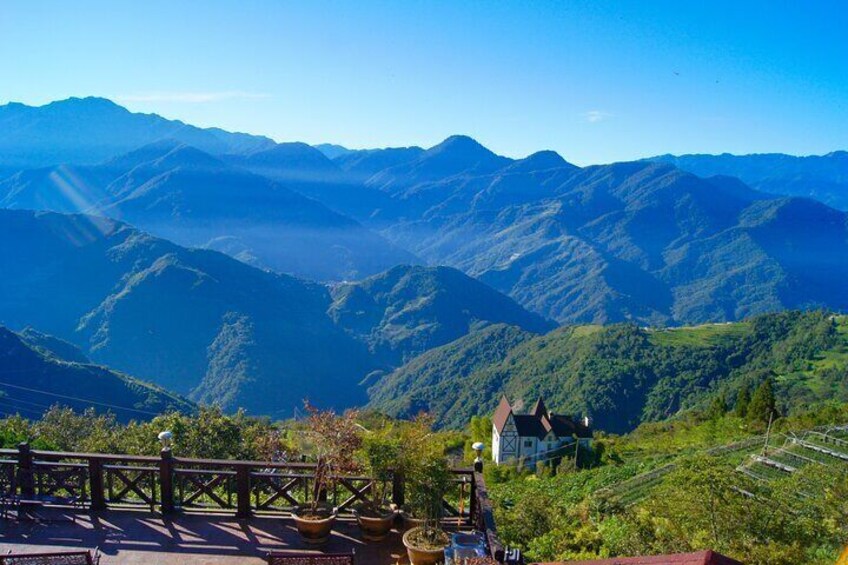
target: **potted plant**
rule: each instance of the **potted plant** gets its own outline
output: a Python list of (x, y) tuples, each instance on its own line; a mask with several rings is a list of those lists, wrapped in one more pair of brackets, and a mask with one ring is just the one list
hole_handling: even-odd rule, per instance
[(451, 540), (441, 527), (441, 522), (443, 499), (449, 488), (452, 476), (446, 460), (442, 453), (431, 451), (417, 464), (411, 467), (408, 479), (411, 486), (409, 490), (412, 506), (423, 520), (423, 525), (407, 530), (402, 538), (412, 565), (433, 565), (444, 562), (446, 548)]
[(387, 536), (393, 525), (396, 513), (395, 509), (390, 506), (389, 501), (390, 487), (395, 471), (399, 464), (399, 456), (401, 449), (399, 441), (385, 433), (381, 433), (365, 437), (363, 451), (366, 467), (373, 482), (372, 486), (369, 492), (369, 498), (355, 509), (355, 514), (364, 539), (368, 541), (381, 541)]
[(421, 413), (410, 422), (402, 424), (398, 433), (403, 448), (399, 454), (395, 465), (399, 480), (404, 486), (403, 490), (406, 494), (404, 504), (398, 510), (403, 522), (404, 530), (423, 526), (425, 521), (422, 507), (416, 505), (415, 501), (422, 501), (422, 493), (418, 492), (423, 486), (417, 482), (409, 480), (416, 472), (421, 463), (431, 454), (441, 454), (443, 450), (442, 446), (437, 443), (432, 432), (433, 418), (427, 414)]
[(320, 411), (306, 402), (305, 407), (309, 414), (307, 432), (312, 443), (316, 461), (312, 492), (308, 503), (295, 508), (292, 513), (298, 531), (306, 542), (312, 544), (322, 544), (328, 540), (338, 511), (325, 502), (327, 492), (335, 489), (338, 477), (355, 472), (358, 468), (354, 454), (361, 444), (361, 440), (356, 422), (357, 412), (349, 411), (340, 416), (331, 411)]

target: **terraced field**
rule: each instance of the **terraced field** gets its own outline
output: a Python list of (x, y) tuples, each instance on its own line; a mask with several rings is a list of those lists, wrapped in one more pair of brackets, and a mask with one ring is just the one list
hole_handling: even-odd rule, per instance
[(697, 326), (687, 326), (676, 328), (669, 328), (649, 330), (652, 342), (658, 345), (675, 346), (686, 345), (703, 347), (718, 344), (725, 340), (741, 337), (750, 330), (750, 325), (744, 321), (737, 323), (725, 323), (705, 324)]
[[(839, 466), (848, 464), (848, 425), (822, 429), (809, 430), (798, 434), (787, 435), (779, 434), (770, 437), (767, 446), (765, 436), (758, 436), (707, 450), (708, 454), (721, 457), (739, 463), (735, 471), (758, 481), (770, 481), (782, 478), (809, 465)], [(622, 506), (629, 506), (643, 500), (647, 495), (676, 465), (672, 462), (622, 482), (602, 492)]]

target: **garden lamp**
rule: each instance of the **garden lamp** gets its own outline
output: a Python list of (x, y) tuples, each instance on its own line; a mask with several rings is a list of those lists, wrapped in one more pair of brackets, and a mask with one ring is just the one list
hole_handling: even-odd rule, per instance
[(158, 435), (158, 439), (163, 449), (169, 449), (170, 447), (173, 435), (171, 431), (166, 430), (159, 433)]
[(476, 454), (475, 463), (482, 462), (482, 454), (485, 447), (485, 444), (481, 442), (476, 442), (472, 444), (472, 448)]

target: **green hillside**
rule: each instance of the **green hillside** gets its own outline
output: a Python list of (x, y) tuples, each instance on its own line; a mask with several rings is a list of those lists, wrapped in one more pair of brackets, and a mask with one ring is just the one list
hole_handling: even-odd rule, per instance
[(555, 328), (555, 324), (527, 311), (505, 295), (457, 270), (445, 267), (399, 266), (359, 282), (339, 285), (333, 291), (334, 301), (328, 312), (335, 323), (369, 345), (370, 350), (396, 367), (409, 359), (434, 347), (451, 342), (488, 323), (496, 322), (514, 325), (532, 332), (543, 333)]
[[(0, 415), (20, 414), (30, 418), (37, 418), (52, 405), (61, 404), (81, 411), (92, 406), (99, 412), (112, 412), (120, 420), (145, 420), (161, 413), (173, 411), (192, 412), (195, 408), (192, 403), (159, 387), (98, 365), (67, 361), (41, 346), (34, 345), (26, 338), (35, 334), (31, 331), (22, 336), (0, 326)], [(38, 333), (42, 342), (60, 343), (60, 341)]]
[(737, 323), (660, 330), (646, 329), (629, 324), (563, 327), (548, 334), (519, 341), (504, 352), (497, 339), (483, 340), (472, 334), (414, 360), (374, 384), (370, 390), (371, 406), (395, 416), (406, 416), (426, 408), (446, 427), (461, 427), (474, 415), (491, 413), (502, 393), (528, 404), (541, 395), (554, 412), (591, 416), (595, 428), (618, 433), (632, 430), (642, 423), (662, 420), (697, 407), (705, 407), (720, 394), (730, 403), (744, 387), (752, 391), (765, 379), (773, 380), (779, 410), (785, 414), (827, 399), (848, 400), (848, 318), (819, 311), (807, 312), (792, 311), (759, 316)]
[(318, 405), (345, 408), (362, 404), (368, 400), (360, 381), (375, 370), (390, 370), (421, 351), (447, 343), (490, 323), (510, 323), (531, 331), (547, 331), (550, 323), (524, 310), (509, 298), (450, 268), (397, 267), (363, 282), (335, 288), (335, 298), (327, 287), (289, 276), (261, 270), (214, 251), (185, 248), (137, 230), (124, 223), (88, 216), (0, 209), (0, 323), (12, 328), (32, 327), (67, 341), (45, 340), (32, 331), (27, 334), (37, 345), (67, 359), (84, 357), (157, 384), (204, 404), (217, 404), (228, 411), (242, 407), (253, 413), (285, 418), (307, 397)]
[[(445, 413), (452, 408), (457, 381), (466, 378), (477, 370), (502, 361), (514, 347), (531, 339), (535, 335), (514, 326), (499, 324), (487, 327), (446, 345), (430, 350), (415, 358), (401, 369), (384, 377), (369, 390), (371, 404), (390, 414), (414, 415), (422, 411), (440, 413)], [(423, 389), (433, 392), (426, 400), (416, 392)]]
[(765, 425), (730, 413), (694, 413), (683, 419), (641, 426), (635, 432), (621, 437), (596, 437), (593, 457), (585, 457), (584, 468), (578, 472), (568, 465), (546, 466), (533, 473), (488, 465), (486, 471), (502, 541), (521, 548), (529, 561), (573, 560), (624, 555), (648, 555), (713, 549), (750, 565), (832, 564), (848, 539), (848, 421), (848, 404), (829, 403), (825, 406), (775, 421), (766, 444)]

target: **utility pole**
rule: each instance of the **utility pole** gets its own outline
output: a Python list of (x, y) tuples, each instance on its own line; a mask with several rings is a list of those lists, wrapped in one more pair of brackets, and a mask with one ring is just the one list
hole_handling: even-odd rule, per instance
[(772, 410), (769, 415), (769, 420), (767, 430), (764, 447), (763, 446), (762, 455), (764, 457), (768, 455), (768, 450), (770, 435), (770, 431), (772, 426), (773, 414)]

